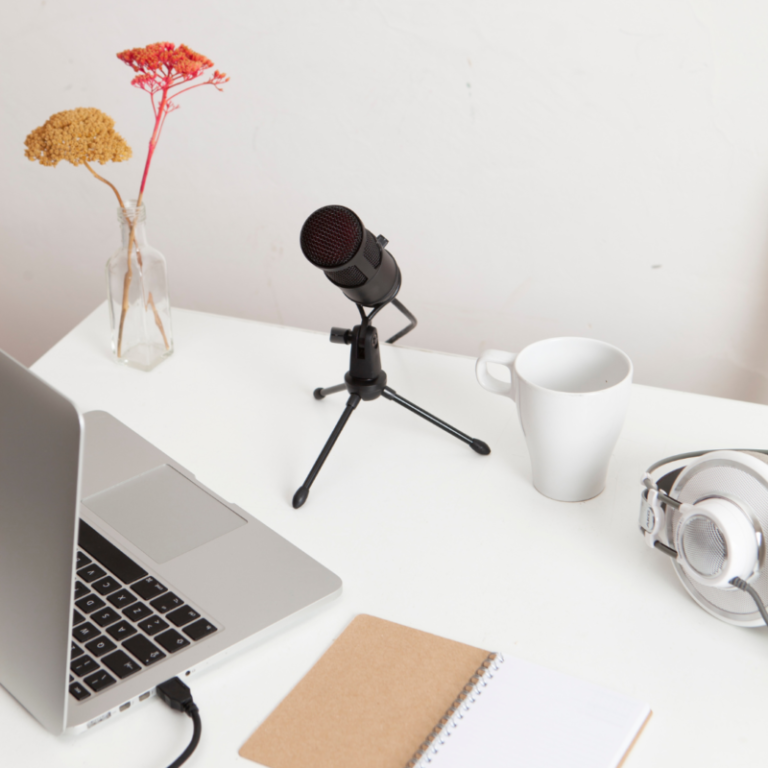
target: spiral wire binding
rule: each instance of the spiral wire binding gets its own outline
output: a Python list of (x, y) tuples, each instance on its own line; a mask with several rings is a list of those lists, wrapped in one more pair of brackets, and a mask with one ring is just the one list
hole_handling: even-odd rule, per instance
[(434, 757), (469, 710), (499, 669), (504, 660), (500, 653), (490, 653), (487, 658), (472, 676), (457, 697), (404, 768), (424, 768), (432, 763)]

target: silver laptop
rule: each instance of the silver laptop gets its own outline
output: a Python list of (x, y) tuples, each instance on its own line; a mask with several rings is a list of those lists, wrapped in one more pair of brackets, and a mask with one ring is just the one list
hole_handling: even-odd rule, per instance
[(0, 682), (45, 728), (55, 734), (81, 731), (151, 699), (156, 685), (172, 677), (189, 675), (257, 639), (262, 639), (341, 593), (341, 581), (337, 576), (237, 506), (232, 505), (198, 482), (190, 472), (106, 412), (80, 413), (68, 399), (16, 361), (0, 351)]

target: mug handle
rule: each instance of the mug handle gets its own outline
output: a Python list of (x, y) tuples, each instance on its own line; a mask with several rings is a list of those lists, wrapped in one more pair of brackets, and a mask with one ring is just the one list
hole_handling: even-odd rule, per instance
[[(499, 350), (490, 349), (484, 351), (476, 362), (476, 377), (482, 387), (495, 394), (506, 395), (515, 401), (515, 389), (513, 385), (515, 374), (513, 366), (517, 353), (512, 353)], [(490, 374), (487, 367), (488, 363), (496, 363), (504, 365), (510, 369), (511, 381), (507, 382), (499, 379)]]

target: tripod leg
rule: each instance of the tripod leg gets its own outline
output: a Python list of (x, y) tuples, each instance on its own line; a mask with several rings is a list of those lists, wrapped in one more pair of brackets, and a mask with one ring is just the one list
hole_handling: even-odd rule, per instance
[(491, 452), (489, 446), (484, 442), (475, 438), (470, 437), (400, 396), (393, 390), (389, 387), (385, 387), (381, 394), (386, 398), (400, 405), (442, 429), (466, 443), (475, 451), (482, 455), (487, 455)]
[(325, 388), (316, 388), (313, 393), (315, 399), (320, 400), (324, 398), (327, 395), (336, 393), (346, 389), (346, 384), (342, 384), (333, 386)]
[(298, 489), (293, 498), (293, 506), (296, 510), (305, 503), (311, 486), (352, 413), (362, 399), (358, 394), (351, 394), (343, 412), (316, 461), (309, 473), (302, 486)]

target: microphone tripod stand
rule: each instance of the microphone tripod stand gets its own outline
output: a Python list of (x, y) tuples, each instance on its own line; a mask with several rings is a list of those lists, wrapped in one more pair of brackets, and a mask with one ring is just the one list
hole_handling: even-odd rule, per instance
[[(387, 376), (381, 366), (378, 332), (369, 322), (387, 303), (377, 305), (367, 316), (362, 304), (356, 304), (363, 320), (351, 330), (335, 327), (331, 329), (330, 342), (350, 345), (350, 369), (345, 375), (344, 383), (325, 388), (314, 389), (314, 397), (318, 400), (345, 389), (350, 393), (344, 410), (303, 484), (295, 493), (292, 503), (296, 509), (305, 504), (310, 488), (352, 413), (361, 401), (373, 400), (381, 396), (405, 408), (466, 443), (479, 454), (488, 455), (491, 448), (484, 442), (467, 435), (400, 396), (387, 385)], [(416, 319), (396, 298), (390, 301), (410, 320), (410, 325), (388, 339), (386, 343), (392, 343), (406, 334), (416, 326)]]

